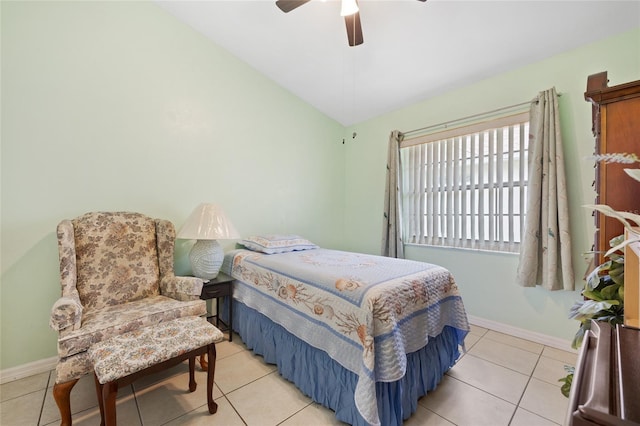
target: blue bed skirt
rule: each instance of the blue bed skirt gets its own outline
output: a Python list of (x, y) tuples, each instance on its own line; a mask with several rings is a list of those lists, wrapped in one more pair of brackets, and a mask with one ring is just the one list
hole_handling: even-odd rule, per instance
[[(315, 348), (302, 341), (262, 314), (234, 299), (233, 320), (233, 327), (250, 350), (262, 356), (267, 363), (275, 364), (282, 376), (292, 382), (305, 394), (315, 401), (335, 411), (338, 420), (354, 425), (367, 425), (354, 404), (354, 393), (358, 376), (331, 359), (326, 352)], [(407, 355), (407, 372), (403, 378), (395, 382), (376, 382), (377, 401), (380, 420), (383, 426), (400, 425), (416, 411), (418, 399), (435, 389), (445, 372), (454, 365), (459, 356), (459, 345), (465, 334), (451, 327), (446, 327), (441, 334), (430, 339), (429, 344), (416, 352)]]

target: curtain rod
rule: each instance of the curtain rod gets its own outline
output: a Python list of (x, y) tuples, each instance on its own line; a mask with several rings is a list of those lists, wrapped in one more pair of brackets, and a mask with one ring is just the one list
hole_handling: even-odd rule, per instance
[[(537, 96), (530, 101), (523, 102), (489, 111), (468, 116), (448, 121), (441, 123), (420, 128), (411, 130), (406, 132), (401, 132), (402, 135), (406, 137), (407, 135), (443, 126), (446, 127), (451, 124), (455, 123), (462, 122), (472, 119), (486, 116), (507, 110), (513, 109), (519, 107), (530, 104), (537, 101), (538, 97)], [(559, 93), (558, 96), (562, 96)]]

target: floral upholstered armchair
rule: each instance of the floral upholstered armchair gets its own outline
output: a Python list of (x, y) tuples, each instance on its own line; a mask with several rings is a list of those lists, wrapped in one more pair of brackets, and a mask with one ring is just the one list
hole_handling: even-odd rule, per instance
[(62, 297), (55, 302), (51, 313), (50, 326), (59, 333), (57, 375), (53, 393), (60, 412), (62, 425), (71, 425), (70, 396), (71, 390), (80, 377), (93, 371), (87, 352), (91, 345), (108, 338), (139, 328), (186, 316), (198, 316), (206, 314), (206, 302), (199, 299), (203, 284), (200, 278), (175, 276), (173, 271), (175, 230), (171, 221), (150, 218), (138, 213), (118, 212), (95, 212), (86, 214), (75, 219), (62, 221), (57, 227)]

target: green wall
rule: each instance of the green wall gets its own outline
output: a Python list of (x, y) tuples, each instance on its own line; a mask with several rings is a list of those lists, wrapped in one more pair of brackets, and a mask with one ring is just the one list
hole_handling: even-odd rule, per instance
[(56, 355), (56, 334), (47, 326), (50, 309), (60, 292), (55, 231), (58, 221), (96, 210), (129, 210), (172, 220), (178, 228), (200, 202), (219, 202), (242, 235), (281, 231), (299, 233), (324, 246), (338, 247), (342, 244), (344, 163), (343, 126), (323, 115), (153, 4), (146, 2), (1, 2), (2, 53), (1, 208), (1, 370)]
[(591, 249), (593, 230), (592, 213), (581, 206), (593, 202), (594, 194), (591, 185), (594, 178), (593, 162), (585, 159), (593, 153), (594, 141), (591, 131), (591, 107), (584, 99), (587, 76), (607, 70), (611, 86), (640, 79), (640, 28), (629, 32), (600, 41), (488, 79), (351, 127), (347, 133), (357, 132), (357, 138), (349, 142), (346, 154), (346, 199), (345, 232), (348, 249), (379, 254), (386, 159), (389, 133), (395, 129), (407, 131), (530, 100), (539, 92), (554, 86), (561, 93), (560, 104), (570, 207), (573, 256), (577, 290), (573, 292), (551, 292), (537, 288), (521, 288), (514, 283), (518, 260), (517, 255), (501, 254), (463, 250), (410, 246), (405, 250), (408, 258), (440, 264), (450, 269), (460, 286), (469, 315), (571, 341), (577, 328), (577, 321), (567, 319), (568, 310), (579, 295), (586, 266), (584, 253)]
[[(50, 308), (60, 293), (55, 228), (59, 220), (95, 210), (129, 210), (169, 219), (179, 227), (196, 205), (204, 201), (221, 203), (243, 236), (261, 232), (295, 232), (306, 236), (322, 246), (379, 253), (387, 138), (392, 129), (408, 130), (528, 100), (553, 85), (562, 93), (561, 104), (569, 183), (576, 275), (580, 277), (585, 266), (581, 253), (589, 249), (592, 232), (591, 216), (581, 205), (592, 200), (593, 166), (583, 158), (591, 153), (590, 108), (583, 98), (587, 75), (608, 69), (612, 85), (640, 78), (640, 30), (635, 30), (528, 66), (345, 129), (151, 3), (143, 2), (0, 2), (2, 40), (1, 183), (0, 370), (56, 356), (56, 334), (47, 327)], [(459, 283), (470, 315), (569, 340), (577, 325), (565, 317), (578, 292), (554, 292), (520, 288), (513, 284), (517, 256), (431, 248), (407, 247), (408, 257), (439, 263), (451, 269)], [(185, 268), (182, 256), (177, 265)]]

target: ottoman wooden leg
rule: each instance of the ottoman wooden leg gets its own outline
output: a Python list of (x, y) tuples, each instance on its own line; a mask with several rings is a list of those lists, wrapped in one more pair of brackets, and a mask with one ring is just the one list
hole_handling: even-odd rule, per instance
[(99, 381), (96, 375), (94, 373), (94, 380), (96, 388), (96, 393), (99, 405), (100, 415), (101, 421), (100, 426), (105, 426), (105, 418), (104, 407), (103, 398), (102, 385)]
[(217, 403), (214, 402), (213, 397), (213, 391), (215, 368), (216, 355), (215, 342), (208, 345), (207, 387), (207, 395), (208, 409), (210, 414), (215, 414), (218, 408)]
[(189, 358), (189, 390), (190, 392), (194, 392), (197, 388), (197, 384), (195, 380), (195, 356)]
[(206, 357), (203, 353), (203, 355), (200, 355), (199, 361), (202, 371), (207, 371), (208, 369), (208, 363), (206, 359)]
[(118, 382), (116, 381), (106, 383), (101, 386), (104, 408), (105, 426), (116, 426), (116, 401), (118, 389)]

